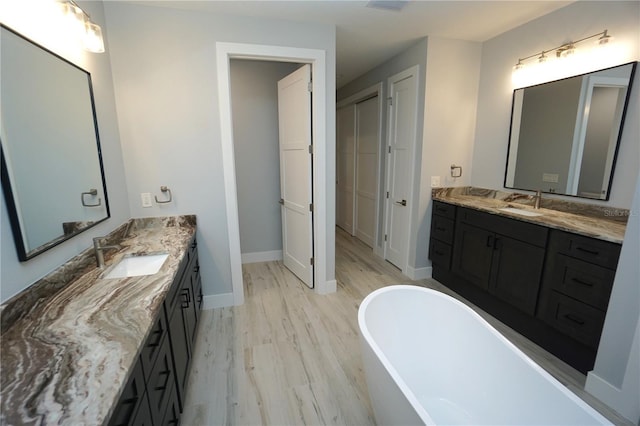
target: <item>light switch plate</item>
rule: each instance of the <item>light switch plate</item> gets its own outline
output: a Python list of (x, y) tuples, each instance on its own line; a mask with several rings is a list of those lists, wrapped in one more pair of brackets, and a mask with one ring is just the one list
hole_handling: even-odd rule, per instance
[(152, 204), (151, 193), (141, 193), (142, 206), (143, 208), (147, 208), (152, 207)]
[(440, 176), (431, 176), (431, 187), (436, 188), (436, 187), (440, 187), (441, 183), (441, 179)]
[(559, 183), (558, 182), (559, 178), (559, 174), (543, 173), (543, 179), (542, 177), (543, 182)]

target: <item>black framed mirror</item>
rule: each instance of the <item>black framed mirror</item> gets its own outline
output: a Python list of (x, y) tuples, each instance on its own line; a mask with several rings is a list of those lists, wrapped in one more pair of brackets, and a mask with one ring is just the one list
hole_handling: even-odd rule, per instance
[(504, 184), (505, 188), (536, 191), (600, 200), (609, 200), (619, 144), (637, 62), (622, 65), (546, 83), (514, 90), (508, 152)]
[(110, 214), (99, 137), (91, 77), (90, 73), (3, 25), (1, 29), (0, 133), (2, 185), (18, 256), (21, 261), (27, 260), (109, 218)]

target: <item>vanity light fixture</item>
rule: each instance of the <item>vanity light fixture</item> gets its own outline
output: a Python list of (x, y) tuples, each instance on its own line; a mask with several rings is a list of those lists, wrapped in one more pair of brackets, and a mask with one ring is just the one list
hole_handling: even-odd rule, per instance
[(599, 46), (610, 44), (613, 38), (612, 36), (608, 34), (608, 30), (605, 29), (604, 31), (591, 35), (575, 41), (568, 42), (556, 47), (518, 59), (518, 61), (514, 67), (514, 72), (520, 71), (524, 68), (527, 61), (537, 58), (537, 63), (542, 63), (546, 62), (548, 58), (547, 54), (554, 52), (557, 58), (563, 58), (571, 56), (576, 52), (576, 45), (597, 37), (596, 44)]
[(101, 53), (105, 51), (102, 31), (99, 25), (90, 20), (90, 16), (72, 0), (58, 0), (59, 6), (67, 20), (74, 29), (74, 31), (82, 40), (85, 50), (95, 53)]

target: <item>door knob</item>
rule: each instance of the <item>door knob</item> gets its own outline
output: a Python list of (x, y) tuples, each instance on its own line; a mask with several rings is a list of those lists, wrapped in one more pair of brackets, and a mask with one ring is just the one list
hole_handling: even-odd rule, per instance
[(396, 201), (395, 203), (399, 205), (405, 206), (407, 205), (407, 201), (403, 199), (402, 201)]

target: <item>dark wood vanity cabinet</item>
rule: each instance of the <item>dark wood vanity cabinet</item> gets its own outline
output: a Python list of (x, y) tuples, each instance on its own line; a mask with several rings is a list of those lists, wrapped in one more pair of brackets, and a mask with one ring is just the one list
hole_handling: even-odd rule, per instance
[(513, 306), (531, 315), (534, 315), (543, 269), (548, 228), (465, 208), (458, 208), (452, 266), (456, 273), (469, 282), (492, 294)]
[(135, 367), (110, 420), (109, 425), (178, 425), (184, 404), (184, 395), (186, 388), (196, 335), (198, 321), (202, 304), (202, 294), (197, 251), (197, 243), (194, 237), (179, 267), (174, 281), (164, 301), (163, 306), (146, 341), (142, 347)]
[(456, 208), (452, 205), (434, 201), (433, 206), (433, 211), (431, 227), (431, 237), (429, 249), (429, 258), (432, 263), (448, 270), (451, 265), (452, 249), (454, 234)]
[(620, 252), (621, 245), (564, 232), (552, 230), (547, 255), (547, 269), (545, 274), (538, 313), (539, 317), (552, 327), (595, 350), (599, 342)]
[(434, 201), (429, 254), (432, 264), (434, 278), (583, 373), (592, 370), (600, 337), (620, 251), (620, 245), (469, 208)]

